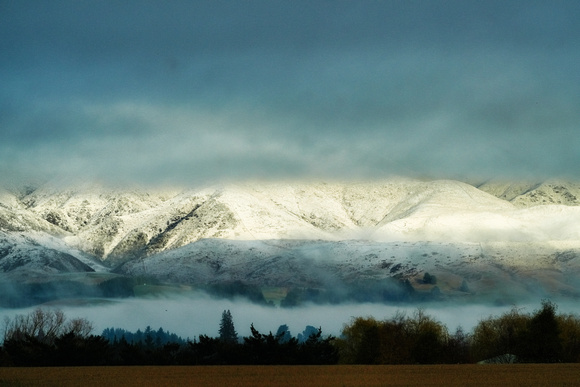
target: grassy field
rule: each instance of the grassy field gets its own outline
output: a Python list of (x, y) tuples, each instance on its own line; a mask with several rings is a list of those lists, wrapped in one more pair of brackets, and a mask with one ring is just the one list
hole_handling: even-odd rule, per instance
[(0, 386), (154, 386), (298, 386), (302, 387), (347, 386), (387, 386), (391, 385), (420, 386), (580, 386), (580, 364), (562, 364), (542, 365), (438, 365), (416, 366), (228, 366), (160, 367), (156, 366), (110, 367), (0, 368)]

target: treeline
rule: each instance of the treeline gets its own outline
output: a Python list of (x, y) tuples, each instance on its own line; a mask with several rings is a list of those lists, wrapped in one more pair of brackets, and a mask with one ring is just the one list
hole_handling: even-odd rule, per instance
[(121, 328), (115, 328), (113, 327), (104, 329), (101, 336), (111, 343), (113, 343), (124, 340), (131, 344), (143, 344), (147, 346), (155, 345), (157, 347), (171, 343), (176, 343), (180, 345), (183, 345), (187, 343), (187, 339), (184, 339), (176, 334), (166, 331), (161, 326), (158, 330), (154, 330), (148, 325), (143, 332), (139, 328), (135, 333)]
[(148, 327), (143, 331), (131, 332), (118, 328), (106, 328), (101, 335), (92, 335), (92, 324), (84, 319), (67, 320), (62, 312), (38, 308), (29, 315), (19, 315), (5, 321), (3, 343), (0, 349), (0, 366), (77, 366), (100, 365), (215, 365), (240, 364), (336, 364), (338, 360), (337, 350), (333, 344), (333, 336), (322, 336), (322, 330), (307, 326), (304, 332), (293, 338), (285, 325), (280, 326), (277, 333), (262, 334), (251, 325), (251, 335), (240, 340), (235, 332), (231, 313), (224, 311), (220, 325), (220, 336), (216, 338), (203, 335), (193, 340), (185, 340), (160, 328), (156, 331)]
[(5, 321), (3, 345), (0, 349), (0, 366), (127, 365), (210, 365), (245, 364), (417, 364), (496, 362), (580, 362), (580, 318), (576, 315), (556, 313), (557, 306), (549, 301), (543, 301), (540, 309), (528, 314), (515, 307), (500, 316), (491, 316), (480, 321), (470, 334), (459, 328), (453, 333), (449, 333), (447, 327), (420, 309), (410, 316), (400, 313), (386, 320), (358, 317), (345, 325), (339, 337), (324, 336), (321, 329), (308, 326), (303, 333), (293, 338), (286, 325), (281, 325), (276, 333), (261, 333), (251, 324), (249, 336), (238, 338), (231, 313), (224, 310), (220, 324), (218, 337), (200, 336), (193, 340), (183, 339), (160, 328), (156, 331), (149, 328), (134, 333), (118, 328), (108, 328), (100, 335), (93, 335), (91, 323), (83, 319), (68, 320), (60, 311), (38, 309), (26, 316), (19, 316)]
[(336, 341), (341, 363), (362, 364), (421, 364), (486, 362), (490, 363), (521, 362), (536, 363), (569, 362), (580, 362), (580, 318), (575, 315), (556, 315), (557, 306), (549, 301), (543, 301), (540, 309), (531, 314), (525, 313), (515, 307), (510, 311), (498, 317), (493, 316), (480, 321), (471, 333), (465, 333), (460, 327), (451, 335), (446, 326), (419, 310), (411, 318), (401, 313), (388, 320), (378, 321), (372, 318), (356, 318), (343, 329), (342, 336)]

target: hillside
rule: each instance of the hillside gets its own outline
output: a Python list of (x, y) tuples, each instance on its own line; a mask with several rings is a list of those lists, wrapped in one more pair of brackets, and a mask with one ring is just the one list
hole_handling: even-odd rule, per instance
[(478, 189), (489, 193), (499, 198), (510, 202), (519, 207), (527, 207), (540, 205), (559, 204), (570, 206), (576, 206), (580, 205), (580, 183), (558, 180), (550, 180), (543, 182), (536, 183), (530, 182), (518, 182), (490, 181), (476, 185)]
[(425, 182), (401, 179), (379, 183), (341, 184), (242, 184), (196, 190), (179, 190), (160, 192), (106, 190), (102, 188), (91, 186), (65, 190), (43, 187), (22, 198), (18, 211), (24, 206), (30, 219), (27, 223), (34, 224), (42, 222), (44, 231), (63, 234), (68, 244), (108, 262), (113, 263), (180, 247), (204, 238), (245, 240), (284, 239), (380, 239), (399, 229), (401, 236), (407, 233), (414, 234), (425, 225), (426, 219), (435, 219), (444, 214), (486, 213), (512, 210), (514, 206), (464, 183), (449, 181)]
[(437, 289), (445, 295), (493, 294), (540, 294), (580, 295), (580, 224), (579, 187), (576, 183), (552, 182), (532, 185), (487, 182), (476, 186), (452, 180), (428, 181), (398, 178), (379, 182), (341, 183), (270, 183), (252, 182), (194, 189), (132, 190), (107, 188), (92, 183), (65, 188), (55, 183), (24, 191), (0, 191), (0, 268), (6, 278), (26, 278), (26, 273), (38, 276), (72, 273), (113, 272), (131, 277), (145, 276), (172, 283), (189, 284), (207, 284), (237, 281), (263, 286), (326, 288), (359, 282), (408, 279), (418, 290), (431, 291), (434, 284), (423, 284), (420, 279), (427, 272), (438, 275)]

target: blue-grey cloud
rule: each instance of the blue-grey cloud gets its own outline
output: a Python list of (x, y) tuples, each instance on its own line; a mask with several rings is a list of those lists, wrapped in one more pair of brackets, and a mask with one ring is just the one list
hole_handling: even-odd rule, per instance
[(253, 1), (245, 2), (213, 1), (192, 3), (187, 1), (21, 2), (2, 1), (0, 7), (0, 173), (4, 176), (40, 176), (67, 175), (123, 181), (196, 183), (209, 180), (254, 177), (374, 178), (392, 174), (428, 175), (435, 177), (531, 177), (564, 176), (579, 177), (580, 115), (580, 30), (576, 22), (580, 9), (578, 2), (508, 1), (456, 1), (434, 2), (412, 1)]

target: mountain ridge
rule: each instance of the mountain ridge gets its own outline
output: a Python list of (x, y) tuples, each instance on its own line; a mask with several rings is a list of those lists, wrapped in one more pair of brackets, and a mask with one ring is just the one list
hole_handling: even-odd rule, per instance
[[(115, 273), (127, 276), (155, 276), (160, 279), (185, 283), (231, 281), (282, 286), (322, 287), (359, 280), (383, 281), (387, 278), (411, 279), (421, 286), (420, 276), (428, 271), (445, 280), (444, 293), (464, 295), (456, 291), (465, 279), (479, 292), (494, 291), (488, 284), (502, 281), (524, 291), (531, 291), (527, 281), (537, 281), (539, 289), (554, 289), (559, 293), (577, 294), (580, 272), (580, 207), (577, 202), (579, 186), (574, 183), (549, 182), (532, 185), (505, 185), (489, 182), (478, 185), (450, 180), (431, 181), (398, 178), (377, 182), (340, 183), (334, 182), (250, 182), (206, 187), (201, 189), (128, 190), (106, 188), (95, 184), (65, 188), (50, 184), (18, 195), (6, 190), (0, 191), (0, 268), (6, 276), (21, 276), (28, 270), (35, 275), (94, 271)], [(550, 204), (538, 204), (538, 196)]]
[[(507, 224), (515, 219), (530, 217), (524, 212), (536, 204), (535, 198), (549, 190), (567, 198), (566, 206), (577, 205), (576, 188), (580, 193), (580, 185), (568, 183), (571, 189), (567, 190), (562, 182), (535, 184), (533, 190), (527, 185), (519, 185), (519, 195), (514, 195), (513, 184), (509, 186), (488, 182), (477, 187), (461, 182), (449, 180), (424, 181), (400, 178), (381, 182), (343, 184), (333, 183), (300, 184), (280, 183), (257, 184), (249, 183), (210, 187), (198, 190), (184, 190), (148, 191), (108, 189), (95, 185), (66, 189), (50, 186), (42, 187), (19, 199), (4, 190), (0, 199), (0, 221), (4, 230), (19, 231), (34, 230), (60, 236), (71, 245), (102, 260), (120, 261), (126, 256), (148, 255), (183, 246), (204, 238), (251, 239), (326, 239), (335, 240), (353, 235), (362, 238), (404, 238), (405, 233), (418, 233), (417, 237), (434, 238), (432, 229), (439, 227), (443, 230), (456, 227), (458, 213), (467, 219), (495, 213)], [(550, 198), (550, 204), (558, 202), (558, 198)], [(487, 216), (486, 221), (493, 223), (492, 216)], [(521, 204), (531, 197), (527, 206)], [(576, 213), (567, 208), (566, 213)]]

